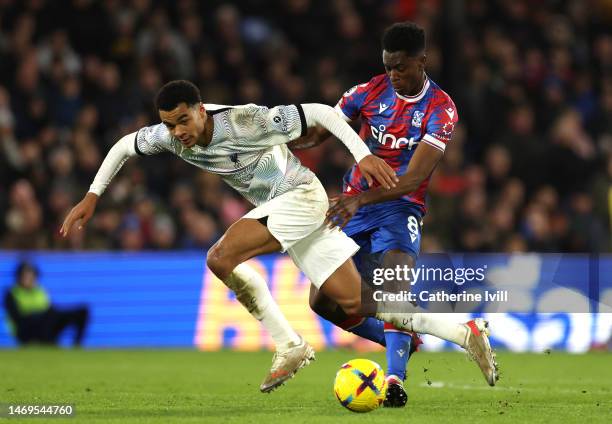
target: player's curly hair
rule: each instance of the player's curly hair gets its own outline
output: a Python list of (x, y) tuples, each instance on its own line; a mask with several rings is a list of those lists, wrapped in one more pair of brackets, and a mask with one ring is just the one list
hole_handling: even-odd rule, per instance
[(201, 103), (201, 98), (199, 89), (191, 82), (186, 80), (175, 80), (167, 83), (157, 92), (155, 99), (155, 106), (157, 110), (170, 111), (176, 108), (181, 103), (186, 103), (189, 107)]
[(413, 22), (405, 21), (407, 22), (396, 23), (387, 28), (384, 33), (382, 39), (382, 48), (389, 53), (400, 51), (404, 51), (407, 55), (412, 57), (417, 56), (423, 53), (425, 49), (425, 30)]

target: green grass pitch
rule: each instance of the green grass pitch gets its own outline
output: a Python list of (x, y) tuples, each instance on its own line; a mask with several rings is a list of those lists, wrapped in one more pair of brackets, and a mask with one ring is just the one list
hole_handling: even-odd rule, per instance
[(475, 364), (467, 361), (464, 354), (454, 352), (438, 353), (420, 352), (411, 359), (408, 379), (409, 403), (406, 409), (381, 409), (365, 414), (356, 414), (342, 408), (333, 396), (332, 383), (336, 370), (344, 362), (355, 357), (367, 357), (385, 365), (383, 353), (363, 354), (350, 351), (325, 351), (317, 353), (317, 361), (301, 371), (286, 385), (271, 394), (260, 394), (258, 387), (272, 359), (269, 352), (246, 353), (226, 352), (208, 353), (174, 350), (82, 350), (27, 349), (0, 351), (0, 403), (55, 404), (75, 404), (76, 417), (63, 419), (0, 419), (9, 422), (70, 422), (163, 423), (185, 422), (264, 423), (333, 423), (344, 422), (383, 423), (459, 423), (502, 422), (581, 423), (612, 422), (612, 355), (607, 353), (576, 355), (554, 352), (547, 354), (517, 354), (500, 352), (498, 356), (502, 369), (502, 378), (497, 388), (488, 388)]

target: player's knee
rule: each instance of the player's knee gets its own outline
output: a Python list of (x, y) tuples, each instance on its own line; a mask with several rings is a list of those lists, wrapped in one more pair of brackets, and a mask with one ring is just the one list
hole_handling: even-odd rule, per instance
[(206, 261), (209, 268), (219, 279), (224, 280), (232, 271), (235, 267), (230, 257), (225, 250), (222, 245), (217, 243), (211, 247), (208, 252)]

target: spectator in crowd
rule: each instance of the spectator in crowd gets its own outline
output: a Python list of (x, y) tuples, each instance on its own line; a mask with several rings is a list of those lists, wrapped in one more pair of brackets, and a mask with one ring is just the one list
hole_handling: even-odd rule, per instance
[(37, 281), (37, 269), (27, 262), (21, 262), (15, 272), (16, 282), (4, 295), (4, 306), (7, 312), (9, 326), (20, 344), (38, 343), (43, 344), (57, 344), (61, 334), (67, 327), (75, 326), (74, 346), (81, 346), (88, 322), (89, 313), (87, 307), (82, 306), (69, 309), (68, 308), (60, 309), (53, 305), (47, 292)]
[[(612, 176), (612, 12), (605, 2), (550, 2), (463, 0), (454, 2), (403, 0), (272, 1), (274, 7), (257, 0), (239, 2), (182, 0), (178, 2), (116, 1), (68, 1), (64, 2), (0, 0), (0, 249), (204, 249), (251, 206), (219, 183), (218, 179), (161, 158), (127, 163), (99, 205), (99, 211), (85, 234), (74, 233), (68, 241), (57, 237), (58, 228), (69, 207), (88, 186), (103, 157), (119, 134), (128, 133), (157, 120), (151, 97), (164, 82), (176, 78), (192, 79), (213, 104), (259, 103), (269, 105), (307, 101), (333, 104), (356, 81), (365, 82), (380, 65), (378, 36), (390, 23), (410, 19), (428, 30), (428, 73), (454, 98), (461, 121), (431, 184), (431, 213), (424, 218), (428, 236), (422, 250), (611, 252), (612, 248), (610, 199)], [(349, 163), (344, 149), (333, 143), (297, 153), (305, 164), (315, 169), (332, 196)]]

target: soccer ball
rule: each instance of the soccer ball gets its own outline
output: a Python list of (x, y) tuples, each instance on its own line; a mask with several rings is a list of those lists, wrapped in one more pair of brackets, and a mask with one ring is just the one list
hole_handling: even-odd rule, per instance
[(341, 405), (350, 410), (356, 412), (368, 412), (377, 408), (382, 404), (385, 397), (386, 387), (386, 381), (384, 373), (379, 364), (367, 359), (354, 359), (342, 365), (335, 378), (334, 385), (334, 393)]

